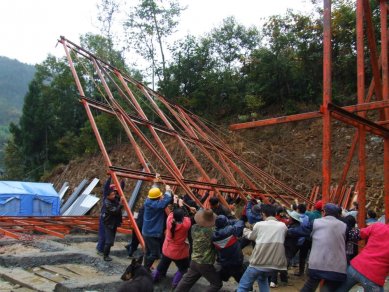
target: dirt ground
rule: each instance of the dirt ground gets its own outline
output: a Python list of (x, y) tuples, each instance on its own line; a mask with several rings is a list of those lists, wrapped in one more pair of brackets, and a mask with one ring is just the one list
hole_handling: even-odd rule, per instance
[[(313, 187), (321, 185), (322, 125), (321, 120), (313, 120), (253, 129), (235, 132), (224, 129), (217, 133), (239, 154), (268, 173), (305, 196), (309, 196)], [(92, 192), (97, 195), (101, 195), (102, 186), (107, 178), (107, 168), (100, 152), (71, 161), (68, 165), (59, 166), (49, 175), (44, 180), (53, 183), (58, 191), (64, 182), (69, 182), (70, 187), (64, 198), (66, 199), (84, 178), (90, 181), (96, 177), (100, 179), (100, 183)], [(383, 211), (383, 140), (367, 134), (366, 145), (367, 176), (366, 180), (367, 190), (367, 202), (371, 202), (370, 209), (375, 209), (379, 217)], [(332, 186), (336, 185), (341, 175), (355, 133), (354, 129), (334, 122), (332, 130), (332, 182)], [(116, 166), (137, 170), (141, 169), (129, 142), (108, 149), (112, 164)], [(166, 145), (178, 165), (188, 160), (184, 153), (173, 139), (168, 139)], [(358, 164), (355, 154), (346, 181), (346, 186), (355, 186), (358, 179)], [(135, 180), (125, 179), (126, 184), (125, 195), (130, 196), (135, 184)], [(184, 173), (185, 178), (196, 179), (192, 177), (195, 170), (194, 165), (188, 164)], [(199, 159), (210, 176), (215, 168), (207, 161)], [(101, 202), (98, 202), (89, 214), (94, 215), (99, 213)], [(166, 174), (166, 170), (158, 165), (153, 165), (153, 170), (162, 174)], [(150, 184), (145, 183), (141, 190), (141, 197), (145, 197)], [(143, 150), (147, 158), (154, 157), (145, 150)]]
[[(96, 291), (113, 291), (121, 282), (119, 278), (131, 260), (127, 258), (124, 246), (127, 242), (127, 238), (120, 235), (111, 252), (113, 261), (107, 263), (97, 254), (95, 248), (97, 239), (95, 235), (70, 235), (66, 240), (44, 237), (31, 241), (19, 242), (12, 240), (2, 240), (0, 244), (0, 291), (87, 291), (88, 288), (92, 288)], [(286, 287), (278, 287), (273, 291), (299, 291), (303, 284), (304, 278), (300, 277), (290, 276), (290, 285)], [(166, 278), (156, 286), (156, 291), (169, 291), (172, 276), (177, 268), (172, 264)], [(237, 283), (231, 278), (230, 281), (225, 283), (221, 291), (235, 291)], [(200, 291), (208, 284), (203, 278), (191, 291)], [(246, 247), (244, 251), (246, 257), (251, 254), (251, 247)], [(254, 284), (255, 291), (259, 290), (256, 283)], [(136, 252), (140, 255), (140, 249)], [(158, 265), (157, 261), (154, 266)]]
[[(45, 292), (56, 291), (115, 291), (122, 282), (119, 278), (132, 260), (128, 258), (124, 247), (128, 241), (127, 236), (119, 235), (111, 252), (112, 262), (105, 262), (96, 252), (97, 235), (92, 234), (67, 235), (65, 239), (49, 237), (37, 237), (33, 240), (22, 242), (1, 238), (0, 243), (0, 292), (12, 291), (21, 292), (41, 291)], [(293, 275), (296, 268), (288, 270), (289, 278), (289, 286), (273, 288), (270, 291), (279, 292), (290, 292), (299, 291), (304, 284), (305, 276), (299, 277)], [(171, 291), (171, 281), (176, 268), (173, 263), (168, 272), (167, 277), (155, 286), (155, 292)], [(231, 292), (236, 290), (237, 283), (231, 279), (223, 284), (222, 292)], [(207, 285), (206, 279), (201, 279), (190, 292), (202, 292)], [(252, 250), (250, 246), (243, 249), (247, 261)], [(255, 282), (254, 291), (258, 292), (259, 288)], [(357, 286), (350, 291), (361, 291)], [(385, 291), (389, 291), (389, 281), (385, 289)], [(142, 251), (138, 250), (135, 255), (140, 255)], [(157, 261), (154, 266), (158, 265)]]
[[(104, 262), (95, 252), (96, 236), (77, 236), (71, 235), (62, 240), (45, 238), (39, 241), (27, 242), (10, 242), (0, 238), (0, 291), (114, 291), (120, 283), (120, 276), (129, 262), (124, 249), (125, 239), (119, 240), (112, 251), (113, 263)], [(233, 147), (235, 151), (267, 172), (306, 196), (313, 187), (321, 184), (321, 152), (322, 128), (321, 121), (316, 120), (308, 122), (300, 122), (287, 125), (280, 125), (238, 132), (224, 131), (226, 142)], [(53, 183), (58, 191), (64, 182), (69, 182), (70, 187), (64, 199), (66, 199), (84, 178), (91, 180), (96, 177), (100, 179), (100, 184), (91, 192), (101, 197), (102, 185), (107, 178), (107, 171), (101, 154), (97, 153), (70, 162), (69, 164), (57, 167), (44, 181)], [(367, 135), (367, 200), (379, 215), (382, 211), (383, 201), (383, 140)], [(332, 185), (335, 185), (342, 171), (354, 133), (353, 129), (334, 123), (332, 131)], [(108, 149), (113, 165), (134, 169), (140, 169), (130, 145), (119, 145)], [(293, 269), (289, 271), (289, 286), (275, 288), (271, 291), (299, 291), (303, 285), (305, 278), (293, 276)], [(346, 184), (355, 186), (357, 181), (358, 165), (354, 157)], [(156, 287), (156, 291), (168, 291), (173, 270), (161, 285)], [(125, 195), (130, 195), (136, 182), (126, 178)], [(223, 291), (235, 291), (236, 283), (232, 280), (224, 285)], [(169, 151), (176, 152), (177, 145), (170, 140), (165, 144)], [(99, 214), (101, 201), (89, 212), (90, 216)], [(201, 280), (193, 291), (203, 291), (207, 282)], [(146, 196), (149, 184), (145, 183), (141, 191), (141, 198)], [(176, 161), (184, 161), (186, 157), (181, 157), (178, 151)], [(184, 171), (189, 174), (194, 170), (189, 167)], [(250, 255), (249, 250), (245, 250), (246, 256)], [(206, 166), (211, 170), (212, 166)]]

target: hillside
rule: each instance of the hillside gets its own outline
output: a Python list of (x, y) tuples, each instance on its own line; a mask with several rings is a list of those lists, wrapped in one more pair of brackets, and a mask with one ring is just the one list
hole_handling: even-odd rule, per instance
[[(322, 125), (320, 120), (308, 121), (247, 130), (240, 132), (224, 131), (225, 139), (234, 149), (248, 160), (253, 162), (266, 171), (295, 189), (304, 195), (309, 194), (313, 186), (321, 185), (321, 135)], [(97, 176), (103, 183), (107, 177), (102, 154), (98, 154), (73, 161), (65, 166), (58, 167), (46, 180), (53, 183), (58, 190), (64, 181), (69, 181), (71, 191), (80, 183), (83, 178), (91, 179)], [(383, 188), (383, 140), (367, 135), (367, 185), (368, 201), (372, 201), (371, 207), (381, 214), (383, 204), (382, 198)], [(335, 121), (333, 125), (332, 162), (332, 184), (335, 185), (342, 171), (354, 133), (354, 129), (342, 126)], [(109, 151), (114, 165), (120, 164), (133, 169), (138, 169), (138, 163), (130, 159), (128, 153), (132, 152), (129, 143), (125, 145), (119, 145)], [(355, 185), (357, 180), (358, 165), (355, 156), (348, 175), (347, 185)], [(134, 185), (133, 181), (127, 180), (125, 192), (129, 196)], [(101, 186), (95, 189), (95, 193), (101, 195)], [(142, 191), (142, 197), (146, 196), (147, 186)], [(169, 145), (168, 149), (172, 150), (175, 146), (174, 142)], [(98, 212), (99, 208), (94, 208), (93, 213)]]
[(0, 56), (0, 167), (1, 169), (3, 158), (3, 150), (4, 144), (7, 140), (9, 134), (8, 129), (10, 122), (17, 122), (21, 114), (21, 109), (22, 111), (24, 97), (28, 90), (28, 85), (33, 78), (35, 72), (35, 68), (34, 66), (22, 63), (14, 59), (10, 59), (6, 57)]

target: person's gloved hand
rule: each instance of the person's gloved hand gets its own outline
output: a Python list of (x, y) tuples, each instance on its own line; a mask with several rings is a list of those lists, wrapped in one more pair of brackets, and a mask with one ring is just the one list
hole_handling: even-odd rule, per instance
[(165, 191), (171, 191), (171, 187), (168, 185), (165, 186)]

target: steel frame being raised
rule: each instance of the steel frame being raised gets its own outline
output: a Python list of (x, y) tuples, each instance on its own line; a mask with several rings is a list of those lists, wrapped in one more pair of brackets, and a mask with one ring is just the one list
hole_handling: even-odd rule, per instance
[[(185, 109), (168, 101), (162, 96), (118, 69), (110, 65), (89, 52), (63, 37), (59, 41), (63, 46), (83, 105), (85, 109), (109, 173), (118, 189), (120, 196), (125, 196), (120, 186), (118, 177), (123, 177), (146, 181), (153, 181), (158, 172), (163, 183), (178, 187), (192, 198), (200, 206), (204, 206), (193, 192), (194, 189), (207, 190), (218, 196), (223, 205), (229, 206), (223, 194), (229, 194), (247, 201), (248, 196), (261, 198), (265, 203), (271, 197), (288, 206), (297, 198), (306, 203), (312, 204), (308, 195), (302, 195), (253, 164), (239, 156), (198, 117)], [(116, 118), (124, 130), (135, 154), (144, 171), (135, 170), (113, 164), (99, 131), (92, 110), (96, 110), (110, 115)], [(166, 141), (173, 140), (182, 151), (186, 158), (185, 163), (190, 162), (195, 166), (191, 169), (186, 163), (186, 168), (197, 173), (185, 175), (165, 145)], [(88, 78), (93, 80), (100, 93), (100, 101), (95, 97), (87, 97), (84, 89)], [(143, 247), (144, 241), (126, 202), (125, 207), (130, 222)], [(146, 103), (153, 110), (161, 124), (150, 120), (144, 109)], [(93, 70), (92, 74), (80, 69), (76, 70), (76, 64), (81, 64)], [(168, 138), (163, 141), (163, 136)], [(154, 167), (158, 164), (159, 168)]]
[[(332, 69), (331, 44), (331, 0), (323, 0), (324, 12), (323, 18), (324, 31), (323, 40), (323, 101), (320, 111), (284, 117), (231, 125), (231, 129), (236, 130), (303, 120), (321, 117), (323, 121), (322, 170), (322, 197), (324, 202), (330, 202), (331, 164), (331, 119), (333, 118), (355, 127), (357, 131), (352, 142), (343, 171), (338, 183), (338, 187), (333, 201), (340, 202), (340, 192), (344, 184), (357, 144), (359, 144), (358, 151), (359, 168), (358, 173), (358, 201), (360, 206), (358, 220), (359, 227), (365, 226), (366, 206), (366, 131), (382, 137), (384, 145), (384, 167), (383, 171), (384, 181), (384, 199), (386, 223), (389, 223), (389, 130), (385, 127), (389, 122), (389, 104), (388, 51), (388, 25), (387, 21), (388, 1), (380, 0), (381, 57), (379, 57), (372, 18), (372, 11), (368, 0), (357, 0), (356, 14), (357, 24), (356, 34), (357, 46), (357, 105), (341, 108), (331, 104), (332, 90), (331, 73)], [(365, 34), (367, 35), (366, 44), (370, 54), (370, 62), (373, 78), (365, 98), (365, 62), (364, 57), (365, 41)], [(376, 122), (366, 119), (367, 110), (380, 110), (380, 120)], [(371, 102), (372, 95), (375, 95), (377, 101)]]

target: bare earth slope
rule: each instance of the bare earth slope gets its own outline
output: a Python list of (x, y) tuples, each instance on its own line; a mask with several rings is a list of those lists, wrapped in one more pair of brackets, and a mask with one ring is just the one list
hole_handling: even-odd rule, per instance
[[(234, 132), (224, 129), (218, 129), (219, 133), (234, 150), (272, 175), (305, 195), (309, 194), (313, 186), (321, 184), (322, 128), (321, 120), (308, 121), (258, 128)], [(88, 156), (72, 161), (67, 165), (57, 167), (50, 176), (44, 180), (52, 182), (58, 190), (66, 180), (71, 185), (67, 195), (85, 178), (90, 180), (96, 177), (100, 179), (102, 185), (107, 177), (107, 168), (100, 152), (94, 155)], [(367, 163), (367, 187), (368, 201), (372, 201), (370, 208), (376, 209), (377, 213), (381, 213), (383, 187), (383, 140), (374, 136), (367, 135), (366, 157)], [(332, 132), (332, 185), (336, 185), (344, 166), (355, 132), (353, 128), (334, 122)], [(127, 168), (139, 169), (139, 164), (133, 157), (133, 152), (129, 143), (116, 146), (108, 151), (114, 165), (120, 165)], [(357, 181), (358, 161), (355, 152), (346, 184), (355, 185)], [(133, 189), (134, 181), (126, 179), (125, 193), (129, 195)], [(176, 148), (176, 143), (170, 139), (166, 147), (172, 151)], [(101, 195), (101, 185), (94, 189), (94, 194)], [(99, 207), (92, 210), (92, 214), (98, 212)], [(143, 187), (143, 197), (148, 189)]]

